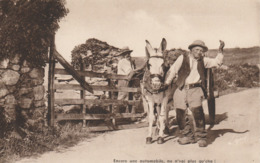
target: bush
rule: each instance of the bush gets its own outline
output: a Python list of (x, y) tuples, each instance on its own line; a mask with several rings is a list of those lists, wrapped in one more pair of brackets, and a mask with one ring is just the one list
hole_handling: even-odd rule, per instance
[(59, 27), (58, 23), (60, 19), (64, 17), (68, 12), (64, 5), (66, 1), (62, 0), (0, 0), (0, 42), (0, 60), (8, 58), (13, 57), (17, 54), (22, 55), (22, 59), (24, 59), (28, 61), (35, 66), (43, 66), (46, 60), (50, 43), (52, 36)]
[(86, 66), (87, 67), (91, 65), (92, 67), (95, 65), (101, 65), (108, 64), (112, 64), (113, 61), (111, 57), (110, 58), (111, 53), (116, 52), (120, 49), (117, 48), (112, 46), (107, 43), (94, 38), (93, 38), (86, 40), (85, 44), (83, 44), (76, 46), (75, 47), (72, 51), (71, 55), (72, 61), (72, 66), (77, 69), (81, 68), (80, 67), (81, 61), (82, 63), (81, 59), (83, 56), (83, 62)]
[(254, 65), (244, 64), (242, 65), (231, 65), (227, 70), (223, 69), (217, 69), (215, 73), (216, 73), (215, 86), (219, 91), (225, 90), (230, 88), (241, 87), (245, 87), (249, 88), (259, 86), (259, 81), (260, 83), (259, 76), (259, 68), (256, 66)]

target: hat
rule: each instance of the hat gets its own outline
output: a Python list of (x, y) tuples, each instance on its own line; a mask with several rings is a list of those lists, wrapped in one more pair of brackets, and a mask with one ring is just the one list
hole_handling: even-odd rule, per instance
[(127, 47), (123, 47), (121, 50), (116, 56), (125, 55), (130, 53), (134, 50), (130, 50), (129, 47), (125, 46)]
[(208, 51), (208, 48), (203, 41), (199, 40), (195, 40), (191, 45), (190, 44), (188, 48), (191, 50), (193, 47), (198, 46), (202, 47), (204, 50), (204, 52)]

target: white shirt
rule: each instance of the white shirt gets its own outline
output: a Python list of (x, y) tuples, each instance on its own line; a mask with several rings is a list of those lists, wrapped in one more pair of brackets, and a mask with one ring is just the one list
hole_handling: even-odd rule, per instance
[(133, 69), (133, 68), (131, 63), (128, 59), (124, 58), (120, 60), (119, 59), (117, 70), (117, 74), (122, 75), (128, 75)]
[[(198, 63), (196, 59), (190, 54), (189, 56), (190, 64), (190, 68), (191, 70), (189, 76), (186, 78), (185, 83), (186, 84), (191, 84), (198, 83), (200, 80), (200, 76), (197, 69), (197, 65)], [(177, 77), (179, 71), (182, 65), (183, 61), (183, 55), (180, 55), (174, 64), (172, 65), (167, 73), (165, 81), (165, 84), (169, 85), (173, 79), (173, 78)], [(218, 55), (214, 58), (204, 57), (203, 59), (205, 68), (209, 68), (218, 67), (222, 65), (223, 61), (223, 55), (222, 53), (218, 53)]]

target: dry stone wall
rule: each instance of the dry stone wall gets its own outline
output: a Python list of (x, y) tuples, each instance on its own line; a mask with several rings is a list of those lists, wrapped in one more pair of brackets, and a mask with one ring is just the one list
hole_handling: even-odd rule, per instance
[(0, 106), (4, 109), (4, 113), (9, 120), (15, 121), (18, 112), (30, 123), (36, 123), (44, 121), (44, 115), (46, 111), (45, 98), (45, 89), (43, 85), (44, 81), (44, 68), (31, 67), (27, 61), (22, 62), (20, 57), (21, 56), (17, 55), (13, 58), (0, 61)]

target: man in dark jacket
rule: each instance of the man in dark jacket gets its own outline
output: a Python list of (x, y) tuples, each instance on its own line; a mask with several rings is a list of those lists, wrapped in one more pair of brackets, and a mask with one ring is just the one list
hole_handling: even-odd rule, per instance
[[(177, 77), (176, 83), (178, 87), (175, 92), (173, 98), (174, 102), (174, 106), (176, 110), (176, 116), (178, 125), (183, 137), (179, 138), (178, 142), (183, 145), (184, 144), (194, 143), (198, 142), (200, 147), (206, 147), (207, 145), (206, 137), (207, 135), (205, 128), (205, 119), (203, 110), (202, 105), (202, 101), (205, 95), (206, 85), (206, 68), (219, 67), (223, 62), (223, 54), (224, 42), (220, 40), (219, 52), (217, 56), (213, 58), (204, 57), (204, 54), (208, 49), (204, 42), (200, 40), (195, 40), (189, 47), (190, 51), (189, 54), (184, 54), (178, 57), (176, 61), (170, 68), (166, 76), (165, 85), (169, 85), (174, 78)], [(189, 120), (186, 116), (187, 107), (191, 110), (195, 123), (195, 135), (190, 125)]]

